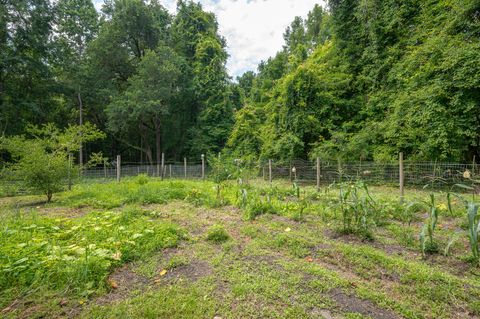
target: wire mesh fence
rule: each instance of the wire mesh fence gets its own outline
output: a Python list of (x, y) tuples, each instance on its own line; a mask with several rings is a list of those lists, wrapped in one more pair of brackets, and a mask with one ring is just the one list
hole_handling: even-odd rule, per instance
[[(400, 185), (400, 162), (381, 163), (377, 162), (353, 162), (347, 163), (317, 159), (313, 161), (297, 159), (289, 162), (270, 160), (248, 167), (253, 174), (265, 180), (285, 180), (296, 181), (307, 184), (327, 185), (352, 180), (362, 180), (370, 184), (393, 185)], [(107, 182), (112, 180), (138, 176), (142, 174), (153, 177), (161, 177), (165, 179), (207, 179), (211, 172), (211, 168), (206, 161), (200, 162), (168, 162), (148, 164), (144, 163), (119, 163), (114, 162), (107, 164), (102, 167), (84, 168), (79, 176), (74, 177), (74, 182), (83, 181), (90, 181)], [(419, 187), (426, 185), (433, 187), (444, 187), (464, 182), (469, 179), (479, 179), (480, 169), (479, 164), (424, 162), (414, 162), (404, 161), (403, 166), (404, 186)], [(23, 187), (21, 182), (4, 177), (0, 179), (0, 196), (26, 193), (28, 191)], [(65, 180), (65, 187), (72, 182)]]
[[(166, 162), (165, 164), (157, 163), (150, 164), (140, 163), (126, 163), (121, 165), (120, 170), (120, 177), (134, 177), (140, 175), (146, 175), (152, 177), (157, 177), (181, 179), (202, 179), (202, 163), (188, 163), (188, 164), (177, 162)], [(83, 179), (117, 179), (117, 167), (113, 164), (107, 166), (101, 167), (90, 168), (82, 170), (81, 177)], [(206, 164), (204, 170), (204, 175), (208, 176), (210, 169)]]
[[(398, 162), (381, 163), (377, 162), (353, 162), (347, 163), (319, 160), (319, 162), (315, 161), (301, 160), (294, 160), (288, 163), (271, 161), (262, 163), (262, 175), (266, 180), (270, 179), (288, 179), (308, 183), (315, 183), (318, 177), (320, 184), (328, 184), (351, 180), (362, 180), (368, 183), (375, 184), (399, 184), (400, 176), (400, 166)], [(480, 172), (479, 164), (423, 162), (411, 162), (405, 161), (403, 164), (403, 172), (405, 185), (414, 186), (430, 185), (439, 187), (440, 186), (451, 185), (464, 182), (468, 179), (477, 179)]]

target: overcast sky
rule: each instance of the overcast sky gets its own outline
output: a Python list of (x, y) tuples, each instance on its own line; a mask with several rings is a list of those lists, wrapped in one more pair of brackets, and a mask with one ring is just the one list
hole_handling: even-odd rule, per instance
[[(295, 16), (305, 17), (317, 2), (323, 6), (325, 1), (319, 0), (200, 0), (205, 10), (215, 13), (219, 22), (220, 32), (227, 40), (229, 59), (227, 65), (230, 75), (235, 77), (249, 70), (255, 70), (259, 62), (273, 55), (283, 47), (283, 34), (286, 28), (293, 20)], [(159, 0), (163, 5), (175, 14), (176, 0)], [(99, 10), (104, 0), (94, 0)]]

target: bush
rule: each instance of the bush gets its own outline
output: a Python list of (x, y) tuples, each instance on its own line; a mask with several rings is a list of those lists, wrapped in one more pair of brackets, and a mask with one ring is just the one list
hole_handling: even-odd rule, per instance
[(43, 193), (47, 198), (47, 202), (51, 201), (53, 193), (61, 191), (66, 184), (69, 174), (74, 174), (69, 169), (69, 163), (64, 154), (55, 152), (47, 152), (43, 146), (32, 141), (24, 141), (16, 140), (17, 146), (25, 149), (19, 153), (17, 162), (10, 167), (10, 178), (20, 181), (26, 188)]
[(45, 194), (47, 198), (47, 202), (50, 202), (54, 193), (62, 190), (63, 186), (67, 184), (67, 180), (72, 178), (78, 170), (74, 168), (69, 159), (69, 154), (79, 150), (80, 142), (92, 141), (105, 136), (91, 124), (86, 124), (82, 126), (71, 126), (63, 131), (58, 130), (54, 125), (46, 125), (40, 128), (36, 127), (30, 127), (29, 132), (36, 138), (30, 139), (21, 136), (6, 138), (0, 138), (0, 150), (4, 150), (8, 152), (13, 160), (13, 163), (9, 163), (6, 174), (10, 179), (21, 181), (25, 187)]
[(148, 183), (149, 181), (149, 176), (145, 174), (140, 174), (134, 178), (135, 182), (139, 185), (144, 185)]

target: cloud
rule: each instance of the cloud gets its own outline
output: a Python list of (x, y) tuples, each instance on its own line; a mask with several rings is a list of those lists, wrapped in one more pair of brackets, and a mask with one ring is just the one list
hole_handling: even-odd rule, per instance
[[(324, 5), (324, 1), (314, 0), (200, 0), (205, 10), (215, 13), (219, 22), (220, 32), (227, 40), (229, 58), (227, 65), (230, 75), (235, 77), (249, 70), (255, 70), (259, 62), (272, 56), (282, 48), (283, 42), (283, 34), (286, 28), (293, 20), (295, 16), (305, 17), (315, 4)], [(174, 14), (175, 11), (176, 0), (160, 0), (162, 4)]]

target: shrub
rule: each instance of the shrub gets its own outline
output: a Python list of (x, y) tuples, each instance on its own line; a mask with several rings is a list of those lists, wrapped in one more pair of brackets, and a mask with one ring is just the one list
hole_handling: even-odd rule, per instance
[(0, 139), (0, 150), (6, 150), (11, 156), (14, 162), (9, 164), (7, 176), (15, 180), (21, 181), (25, 187), (45, 194), (47, 198), (47, 202), (50, 202), (54, 193), (62, 190), (63, 186), (67, 184), (67, 180), (72, 178), (74, 174), (74, 170), (69, 160), (69, 154), (78, 150), (81, 142), (92, 141), (104, 137), (104, 134), (96, 129), (95, 126), (88, 123), (82, 126), (71, 126), (62, 131), (50, 124), (40, 128), (36, 127), (32, 127), (27, 131), (34, 136), (33, 140), (20, 136)]
[(50, 202), (54, 193), (61, 191), (66, 183), (69, 176), (73, 172), (69, 171), (69, 163), (64, 154), (56, 152), (47, 152), (43, 146), (33, 141), (21, 140), (15, 140), (16, 146), (25, 149), (16, 154), (17, 162), (10, 167), (11, 174), (11, 178), (21, 181), (26, 188), (43, 193), (47, 198), (47, 202)]
[(148, 175), (144, 174), (139, 174), (139, 175), (135, 177), (134, 181), (139, 185), (144, 185), (148, 183), (150, 178), (149, 177)]

